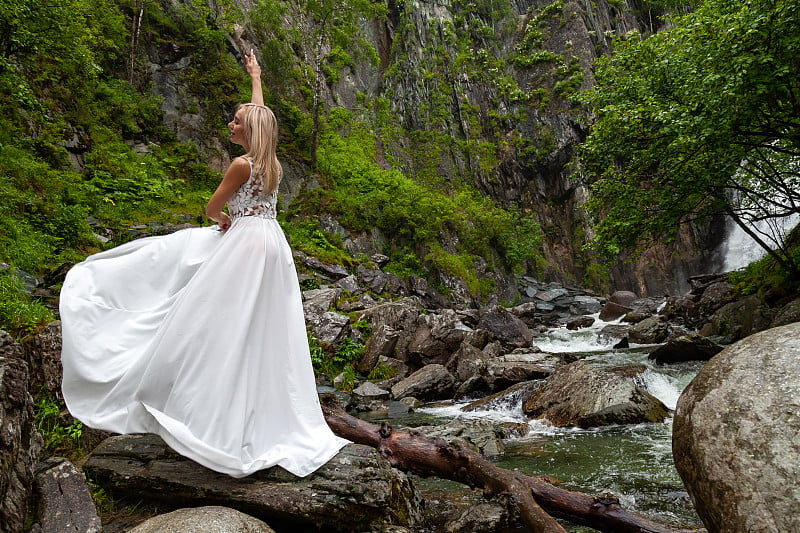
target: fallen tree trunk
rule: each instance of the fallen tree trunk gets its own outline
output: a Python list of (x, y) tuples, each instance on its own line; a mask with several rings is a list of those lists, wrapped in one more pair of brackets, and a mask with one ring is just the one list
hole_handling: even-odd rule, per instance
[(498, 495), (506, 496), (514, 506), (522, 521), (538, 533), (565, 532), (553, 516), (610, 533), (698, 533), (696, 529), (679, 528), (655, 522), (623, 510), (615, 497), (597, 496), (560, 489), (542, 477), (533, 477), (498, 467), (480, 454), (455, 442), (448, 442), (439, 438), (424, 436), (412, 430), (394, 429), (386, 424), (378, 426), (347, 414), (333, 395), (322, 395), (323, 410), (327, 423), (336, 434), (353, 442), (374, 447), (395, 467), (424, 477), (433, 476), (462, 483), (474, 488), (481, 488), (487, 497)]

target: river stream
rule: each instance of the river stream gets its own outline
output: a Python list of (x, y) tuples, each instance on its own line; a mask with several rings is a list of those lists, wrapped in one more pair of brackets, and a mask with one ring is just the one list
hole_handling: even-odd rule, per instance
[[(692, 526), (702, 525), (674, 467), (671, 452), (672, 417), (662, 423), (607, 427), (595, 429), (555, 428), (538, 421), (531, 421), (522, 413), (520, 401), (512, 401), (505, 405), (489, 410), (465, 413), (461, 410), (462, 404), (423, 408), (418, 411), (443, 422), (456, 418), (480, 418), (495, 421), (527, 422), (528, 434), (504, 441), (507, 453), (497, 462), (501, 466), (534, 475), (547, 475), (559, 481), (561, 487), (591, 494), (610, 493), (618, 497), (624, 508), (659, 521)], [(532, 343), (546, 352), (574, 353), (600, 368), (634, 365), (643, 365), (648, 369), (636, 378), (637, 384), (658, 398), (673, 411), (680, 394), (701, 368), (702, 363), (696, 362), (660, 366), (648, 361), (647, 354), (653, 346), (636, 346), (623, 350), (616, 350), (597, 342), (597, 333), (607, 323), (598, 321), (593, 327), (577, 331), (561, 328), (553, 330)], [(595, 531), (589, 528), (571, 527), (570, 532)]]

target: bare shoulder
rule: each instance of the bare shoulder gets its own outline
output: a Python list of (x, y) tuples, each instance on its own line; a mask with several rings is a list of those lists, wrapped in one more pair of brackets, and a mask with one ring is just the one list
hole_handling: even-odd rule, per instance
[(249, 161), (244, 156), (239, 156), (232, 161), (225, 174), (226, 176), (241, 182), (245, 181), (249, 177), (251, 170)]

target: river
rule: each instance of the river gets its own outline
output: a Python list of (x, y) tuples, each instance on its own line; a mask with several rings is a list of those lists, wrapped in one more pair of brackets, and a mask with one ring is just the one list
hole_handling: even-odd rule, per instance
[[(555, 428), (538, 421), (529, 421), (522, 412), (520, 401), (512, 401), (496, 409), (466, 413), (460, 409), (465, 403), (419, 409), (425, 414), (442, 421), (458, 418), (480, 418), (495, 421), (512, 421), (528, 423), (527, 435), (505, 441), (506, 453), (497, 463), (501, 466), (534, 475), (546, 475), (555, 478), (563, 488), (594, 494), (609, 493), (616, 495), (624, 508), (659, 521), (692, 526), (702, 525), (674, 467), (671, 450), (672, 417), (660, 424), (644, 424), (583, 430), (572, 428)], [(702, 363), (696, 362), (659, 366), (649, 361), (646, 356), (653, 346), (634, 346), (625, 350), (614, 350), (597, 342), (597, 332), (607, 324), (598, 320), (593, 327), (574, 332), (563, 328), (551, 330), (546, 336), (534, 340), (533, 344), (546, 352), (579, 354), (599, 368), (633, 365), (645, 365), (647, 370), (636, 379), (638, 384), (660, 399), (669, 409), (674, 409), (681, 392), (701, 368)], [(594, 531), (588, 528), (572, 527), (571, 532)]]

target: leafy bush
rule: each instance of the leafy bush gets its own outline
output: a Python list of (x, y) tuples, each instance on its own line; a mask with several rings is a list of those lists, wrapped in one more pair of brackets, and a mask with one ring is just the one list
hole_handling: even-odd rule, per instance
[(80, 441), (82, 434), (83, 426), (81, 422), (70, 418), (61, 408), (58, 403), (51, 399), (41, 399), (34, 405), (34, 421), (38, 430), (45, 442), (45, 450), (52, 455), (59, 454), (74, 458), (80, 457), (83, 453), (80, 447)]

